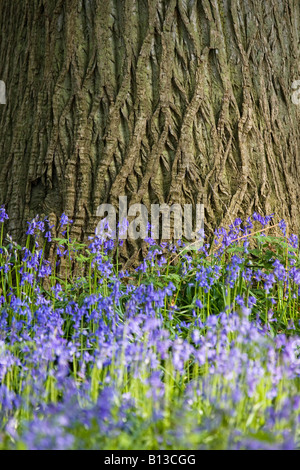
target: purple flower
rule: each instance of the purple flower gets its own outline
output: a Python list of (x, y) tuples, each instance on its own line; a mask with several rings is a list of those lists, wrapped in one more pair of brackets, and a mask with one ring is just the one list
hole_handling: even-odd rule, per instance
[(9, 219), (9, 218), (5, 210), (4, 206), (1, 206), (0, 209), (0, 223), (3, 223), (4, 221)]
[(286, 235), (286, 224), (284, 220), (283, 219), (278, 223), (280, 224), (278, 224), (284, 236)]
[(69, 219), (67, 215), (64, 212), (61, 216), (60, 221), (60, 225), (62, 226), (70, 224), (74, 223), (73, 222), (73, 220)]

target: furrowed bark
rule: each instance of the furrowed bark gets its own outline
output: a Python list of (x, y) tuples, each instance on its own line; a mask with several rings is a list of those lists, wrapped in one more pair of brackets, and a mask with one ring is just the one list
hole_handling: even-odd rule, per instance
[(7, 105), (0, 105), (0, 204), (6, 204), (10, 218), (7, 230), (19, 240), (24, 233), (26, 222), (38, 213), (48, 215), (55, 224), (64, 210), (74, 221), (70, 236), (82, 240), (93, 234), (97, 223), (96, 210), (100, 204), (110, 202), (118, 206), (118, 195), (128, 195), (129, 203), (142, 202), (150, 209), (150, 203), (198, 203), (205, 196), (206, 232), (212, 232), (217, 226), (230, 223), (237, 215), (244, 218), (256, 211), (285, 218), (294, 231), (299, 231), (300, 168), (299, 163), (299, 107), (292, 103), (292, 82), (300, 78), (299, 43), (300, 4), (295, 0), (153, 0), (0, 0), (0, 79), (6, 83)]

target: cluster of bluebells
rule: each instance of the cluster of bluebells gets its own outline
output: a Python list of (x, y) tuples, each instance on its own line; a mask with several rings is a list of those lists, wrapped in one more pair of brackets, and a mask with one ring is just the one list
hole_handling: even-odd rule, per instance
[[(125, 432), (129, 434), (133, 433), (138, 423), (149, 426), (167, 418), (172, 424), (165, 434), (157, 434), (158, 442), (170, 441), (175, 448), (184, 442), (188, 448), (196, 442), (199, 449), (211, 445), (202, 440), (202, 433), (221, 425), (220, 419), (225, 416), (233, 425), (224, 443), (224, 447), (251, 448), (253, 440), (247, 441), (259, 422), (265, 433), (274, 434), (273, 448), (297, 447), (297, 432), (299, 426), (300, 396), (295, 382), (300, 373), (300, 364), (295, 358), (293, 342), (282, 335), (273, 340), (268, 329), (259, 322), (250, 322), (247, 314), (232, 312), (211, 317), (198, 328), (190, 324), (191, 339), (174, 338), (157, 316), (140, 314), (114, 326), (113, 331), (100, 323), (94, 335), (89, 334), (89, 339), (94, 346), (93, 355), (85, 356), (80, 361), (77, 382), (71, 378), (68, 365), (73, 355), (79, 354), (76, 344), (65, 341), (61, 334), (41, 335), (33, 350), (23, 347), (24, 357), (21, 364), (30, 374), (23, 374), (24, 387), (30, 387), (31, 394), (24, 399), (3, 385), (1, 390), (2, 410), (7, 419), (6, 432), (12, 434), (11, 428), (15, 410), (19, 407), (31, 406), (34, 410), (32, 419), (24, 424), (21, 437), (14, 434), (10, 437), (20, 439), (29, 449), (51, 449), (84, 448), (88, 445), (79, 434), (80, 426), (90, 430), (89, 439), (95, 438), (95, 446), (105, 446), (107, 439)], [(177, 379), (186, 380), (187, 365), (193, 363), (195, 369), (204, 371), (186, 381), (182, 395), (173, 403), (165, 403), (168, 392), (168, 382), (161, 367), (162, 361), (169, 364), (169, 369)], [(55, 360), (56, 364), (51, 376), (55, 381), (56, 392), (64, 398), (55, 403), (46, 404), (45, 381), (49, 380), (49, 367)], [(6, 360), (1, 355), (2, 377), (8, 371), (2, 368), (12, 367), (16, 358), (12, 355), (5, 354)], [(91, 376), (97, 375), (99, 390), (96, 399), (91, 398)], [(235, 433), (246, 417), (249, 422), (247, 431), (239, 436)], [(131, 375), (132, 385), (125, 390), (123, 377)], [(136, 396), (137, 391), (145, 394), (143, 408)], [(255, 402), (263, 403), (257, 412), (253, 411)], [(279, 387), (283, 398), (277, 398)], [(195, 412), (200, 418), (195, 423)]]
[[(148, 243), (153, 248), (137, 270), (129, 273), (116, 270), (113, 260), (114, 241), (96, 236), (88, 241), (89, 264), (81, 277), (73, 279), (69, 284), (53, 275), (53, 268), (45, 258), (41, 235), (50, 243), (51, 233), (47, 235), (47, 223), (36, 218), (29, 225), (28, 234), (35, 241), (13, 254), (16, 248), (12, 243), (1, 252), (0, 341), (0, 448), (22, 445), (28, 449), (71, 449), (106, 448), (134, 435), (150, 433), (153, 448), (171, 448), (294, 449), (299, 447), (300, 394), (299, 390), (300, 362), (298, 355), (297, 317), (289, 318), (286, 334), (282, 332), (281, 316), (275, 309), (281, 303), (274, 299), (276, 286), (281, 286), (279, 301), (288, 291), (291, 305), (299, 298), (300, 272), (294, 255), (299, 243), (296, 236), (289, 238), (291, 261), (287, 264), (281, 259), (270, 259), (270, 269), (247, 267), (248, 244), (243, 253), (235, 253), (222, 264), (222, 256), (241, 234), (249, 235), (256, 221), (264, 228), (272, 219), (254, 214), (244, 225), (239, 218), (229, 227), (229, 231), (219, 230), (216, 234), (223, 248), (209, 259), (209, 246), (202, 248), (195, 259), (184, 252), (179, 256), (182, 245), (158, 245), (149, 238)], [(74, 245), (62, 243), (56, 257), (67, 260)], [(64, 213), (59, 225), (68, 233), (66, 226), (70, 221)], [(172, 268), (168, 260), (177, 256), (181, 261)], [(11, 276), (14, 266), (18, 266), (19, 278)], [(0, 214), (2, 222), (7, 218), (2, 207)], [(154, 272), (156, 276), (156, 283), (147, 277)], [(235, 294), (227, 305), (230, 291)], [(267, 306), (267, 318), (263, 309)], [(261, 289), (261, 299), (257, 293)]]

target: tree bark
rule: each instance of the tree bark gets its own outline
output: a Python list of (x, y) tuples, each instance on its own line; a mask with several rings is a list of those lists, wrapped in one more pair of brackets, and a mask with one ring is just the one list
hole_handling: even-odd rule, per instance
[(275, 213), (287, 220), (296, 232), (299, 228), (300, 163), (299, 158), (299, 127), (300, 107), (292, 103), (292, 82), (300, 78), (299, 61), (300, 4), (297, 0), (11, 0), (0, 0), (0, 79), (6, 83), (7, 103), (0, 106), (0, 204), (6, 204), (10, 218), (8, 229), (13, 237), (20, 238), (26, 227), (26, 222), (38, 213), (48, 215), (54, 224), (64, 210), (74, 221), (71, 236), (81, 240), (93, 234), (97, 223), (96, 210), (100, 204), (109, 202), (117, 205), (119, 195), (128, 195), (129, 203), (142, 202), (149, 208), (151, 203), (198, 203), (205, 196), (206, 232), (229, 222), (237, 216), (244, 218), (255, 210), (265, 214)]

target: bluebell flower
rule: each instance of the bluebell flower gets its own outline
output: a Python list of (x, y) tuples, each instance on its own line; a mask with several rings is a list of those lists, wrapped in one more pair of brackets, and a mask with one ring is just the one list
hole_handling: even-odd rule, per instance
[(284, 236), (286, 235), (286, 224), (284, 220), (283, 219), (278, 223), (280, 224), (278, 224)]
[(9, 218), (5, 210), (4, 206), (1, 206), (0, 209), (0, 223), (3, 223), (4, 221), (9, 219)]

